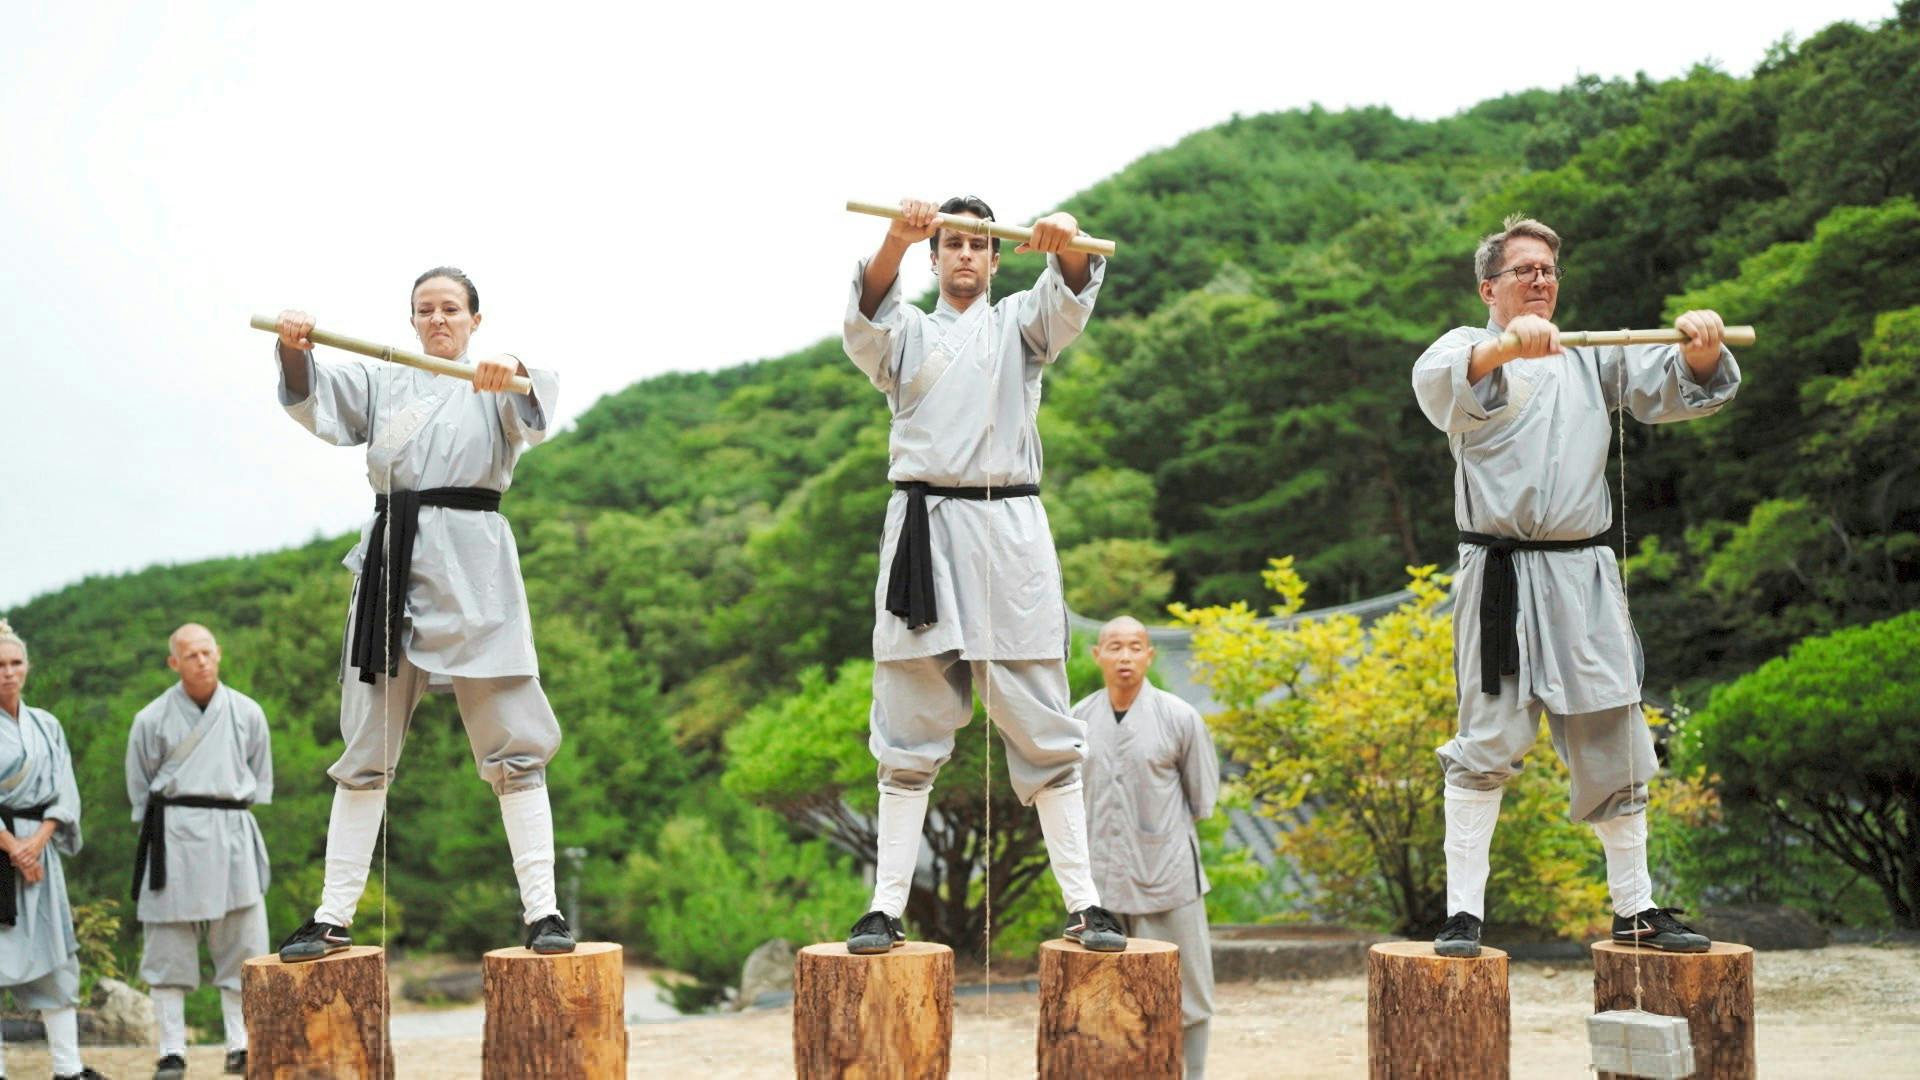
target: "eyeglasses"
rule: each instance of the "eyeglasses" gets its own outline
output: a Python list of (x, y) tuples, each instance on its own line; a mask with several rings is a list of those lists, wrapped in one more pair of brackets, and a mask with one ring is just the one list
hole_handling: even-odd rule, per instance
[(1488, 275), (1486, 280), (1493, 280), (1506, 275), (1512, 275), (1517, 282), (1529, 284), (1544, 279), (1557, 282), (1565, 277), (1567, 269), (1558, 265), (1524, 265), (1504, 270)]

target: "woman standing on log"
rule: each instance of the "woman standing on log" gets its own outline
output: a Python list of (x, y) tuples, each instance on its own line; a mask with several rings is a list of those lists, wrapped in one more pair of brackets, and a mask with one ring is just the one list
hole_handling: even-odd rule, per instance
[[(367, 445), (368, 478), (376, 493), (374, 515), (344, 562), (356, 577), (342, 672), (341, 726), (346, 750), (328, 772), (337, 784), (329, 826), (322, 898), (312, 917), (279, 950), (282, 961), (312, 960), (351, 946), (348, 928), (367, 878), (390, 784), (413, 710), (428, 689), (454, 692), (480, 775), (497, 793), (522, 900), (526, 947), (541, 953), (571, 952), (575, 941), (555, 901), (553, 836), (545, 769), (560, 743), (560, 729), (538, 678), (530, 615), (511, 529), (497, 510), (520, 453), (550, 432), (558, 378), (506, 355), (474, 362), (471, 381), (400, 366), (322, 361), (312, 353), (314, 319), (302, 311), (285, 311), (278, 318), (279, 401), (292, 418), (318, 438), (338, 446)], [(411, 293), (412, 327), (428, 355), (467, 364), (468, 342), (482, 321), (476, 287), (461, 270), (439, 266), (417, 277)], [(531, 393), (505, 393), (517, 374), (531, 380)]]
[(105, 1080), (81, 1062), (77, 1037), (79, 974), (78, 948), (60, 855), (75, 855), (81, 847), (80, 799), (62, 726), (50, 712), (25, 705), (21, 698), (30, 668), (26, 643), (0, 619), (0, 824), (0, 851), (7, 856), (0, 869), (0, 945), (0, 988), (12, 990), (16, 1006), (41, 1010), (56, 1080)]

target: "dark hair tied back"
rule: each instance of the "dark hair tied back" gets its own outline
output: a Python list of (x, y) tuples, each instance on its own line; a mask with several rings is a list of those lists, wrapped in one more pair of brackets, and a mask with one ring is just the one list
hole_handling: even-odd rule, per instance
[[(966, 195), (949, 198), (939, 206), (939, 212), (946, 214), (971, 214), (985, 220), (995, 220), (993, 212), (987, 203), (976, 196)], [(997, 237), (991, 237), (991, 250), (996, 254), (1000, 252), (1001, 240)], [(939, 235), (937, 229), (935, 235), (929, 239), (929, 246), (937, 251), (939, 243)]]
[(479, 301), (476, 287), (463, 271), (455, 267), (447, 266), (438, 266), (426, 271), (416, 278), (410, 296), (410, 312), (412, 304), (411, 297), (423, 283), (434, 278), (446, 278), (455, 282), (464, 287), (467, 297), (469, 314), (479, 313)]

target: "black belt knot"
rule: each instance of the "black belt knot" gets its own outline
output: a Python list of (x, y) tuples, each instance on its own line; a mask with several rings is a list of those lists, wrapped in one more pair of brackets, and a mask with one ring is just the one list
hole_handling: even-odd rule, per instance
[(155, 892), (163, 891), (167, 884), (165, 812), (168, 806), (247, 810), (251, 805), (249, 801), (200, 796), (181, 796), (167, 797), (155, 795), (150, 797), (143, 816), (141, 832), (137, 847), (130, 899), (138, 903), (143, 877)]
[[(19, 883), (17, 873), (10, 859), (0, 858), (0, 925), (11, 927), (16, 925), (18, 914), (17, 898)], [(0, 807), (0, 821), (10, 834), (14, 831), (16, 820), (42, 821), (46, 812), (55, 804), (50, 800), (35, 806), (24, 808)]]
[(1481, 687), (1483, 694), (1499, 695), (1501, 676), (1518, 672), (1519, 646), (1517, 624), (1519, 603), (1517, 577), (1512, 554), (1524, 550), (1567, 551), (1607, 545), (1608, 537), (1604, 534), (1578, 540), (1525, 540), (1464, 531), (1459, 532), (1460, 542), (1488, 549), (1479, 609), (1480, 631)]
[(994, 501), (1013, 498), (1036, 497), (1041, 493), (1038, 483), (986, 487), (941, 487), (918, 481), (895, 481), (894, 488), (908, 493), (906, 516), (889, 573), (886, 602), (886, 611), (906, 620), (910, 630), (918, 630), (938, 622), (933, 580), (929, 514), (926, 500), (929, 495), (973, 501)]
[[(424, 506), (477, 511), (498, 511), (502, 497), (501, 492), (482, 488), (440, 488), (376, 495), (374, 524), (370, 533), (354, 607), (354, 625), (349, 655), (351, 665), (358, 668), (360, 682), (372, 684), (382, 669), (390, 676), (396, 674), (413, 547), (417, 534), (419, 509)], [(390, 520), (392, 524), (392, 567), (387, 566), (387, 538)]]

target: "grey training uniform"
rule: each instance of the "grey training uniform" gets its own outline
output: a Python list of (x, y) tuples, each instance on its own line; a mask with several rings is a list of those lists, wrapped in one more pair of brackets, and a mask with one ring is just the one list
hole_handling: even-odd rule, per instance
[[(452, 689), (458, 698), (480, 775), (500, 794), (544, 786), (545, 768), (560, 744), (560, 729), (539, 683), (531, 619), (511, 528), (500, 513), (425, 506), (419, 510), (397, 676), (363, 684), (343, 663), (341, 728), (347, 749), (328, 772), (342, 788), (385, 788), (394, 773), (413, 708), (428, 689)], [(307, 363), (310, 394), (296, 401), (281, 378), (280, 402), (296, 421), (319, 438), (339, 446), (367, 444), (368, 480), (376, 493), (464, 487), (506, 492), (521, 451), (547, 437), (557, 393), (557, 377), (549, 370), (529, 369), (534, 393), (480, 392), (465, 380), (392, 365), (327, 362), (297, 350)], [(359, 590), (372, 527), (372, 518), (345, 561)]]
[[(251, 810), (168, 805), (165, 810), (165, 887), (155, 892), (149, 875), (142, 874), (137, 912), (145, 933), (141, 976), (149, 985), (193, 989), (199, 985), (198, 938), (204, 934), (214, 961), (216, 987), (239, 991), (242, 962), (269, 949), (264, 899), (271, 874), (264, 840)], [(177, 683), (136, 714), (130, 733), (126, 758), (126, 781), (134, 821), (143, 821), (151, 798), (204, 797), (261, 805), (272, 800), (273, 777), (269, 729), (261, 707), (249, 697), (221, 683), (203, 711)]]
[(1122, 720), (1117, 718), (1104, 688), (1079, 701), (1072, 711), (1087, 725), (1088, 751), (1083, 785), (1094, 877), (1103, 904), (1120, 916), (1127, 936), (1172, 942), (1179, 947), (1187, 1077), (1203, 1077), (1213, 1003), (1214, 978), (1204, 896), (1209, 886), (1200, 857), (1196, 823), (1211, 816), (1219, 786), (1219, 760), (1204, 721), (1191, 705), (1167, 692), (1145, 684)]
[[(1460, 530), (1525, 540), (1578, 540), (1602, 534), (1612, 523), (1606, 467), (1614, 409), (1623, 408), (1643, 423), (1665, 423), (1711, 415), (1734, 397), (1741, 377), (1736, 361), (1724, 348), (1716, 372), (1704, 385), (1696, 381), (1675, 345), (1567, 349), (1556, 355), (1506, 363), (1472, 386), (1467, 379), (1470, 351), (1503, 329), (1491, 321), (1486, 328), (1453, 329), (1427, 349), (1413, 367), (1412, 384), (1426, 417), (1448, 435), (1455, 471), (1456, 519)], [(1448, 784), (1491, 791), (1516, 773), (1537, 735), (1539, 711), (1547, 712), (1553, 744), (1572, 775), (1569, 816), (1594, 823), (1645, 808), (1647, 783), (1658, 765), (1640, 709), (1643, 656), (1631, 623), (1614, 553), (1606, 546), (1563, 551), (1519, 550), (1512, 554), (1518, 586), (1518, 675), (1503, 677), (1498, 696), (1481, 692), (1479, 606), (1485, 576), (1487, 549), (1463, 543), (1454, 591), (1455, 660), (1460, 714), (1458, 734), (1438, 750)]]
[[(953, 751), (955, 732), (972, 718), (972, 686), (986, 686), (988, 713), (1008, 739), (1010, 781), (1026, 804), (1040, 791), (1076, 781), (1084, 751), (1084, 725), (1070, 714), (1064, 662), (1068, 638), (1059, 566), (1041, 499), (1029, 497), (985, 501), (928, 496), (933, 589), (939, 620), (917, 630), (886, 609), (888, 574), (906, 521), (908, 496), (895, 490), (888, 505), (875, 598), (873, 649), (876, 664), (870, 741), (882, 786), (910, 792), (925, 789)], [(1090, 282), (1077, 294), (1069, 289), (1051, 255), (1034, 288), (957, 310), (943, 298), (931, 313), (902, 302), (897, 278), (869, 320), (860, 310), (864, 261), (855, 269), (842, 337), (847, 355), (887, 397), (892, 411), (889, 481), (917, 481), (943, 487), (1003, 487), (1040, 483), (1042, 454), (1036, 422), (1044, 370), (1083, 330), (1104, 277), (1104, 259), (1090, 259)]]
[[(59, 1009), (77, 1006), (80, 977), (76, 937), (61, 858), (77, 854), (81, 848), (80, 797), (74, 777), (70, 751), (59, 721), (49, 712), (20, 703), (18, 717), (0, 711), (0, 808), (23, 809), (47, 805), (43, 819), (57, 824), (41, 856), (42, 879), (33, 885), (16, 875), (16, 925), (0, 927), (0, 988), (12, 990), (17, 1008)], [(17, 817), (12, 832), (19, 839), (29, 839), (39, 831), (43, 821)]]

